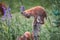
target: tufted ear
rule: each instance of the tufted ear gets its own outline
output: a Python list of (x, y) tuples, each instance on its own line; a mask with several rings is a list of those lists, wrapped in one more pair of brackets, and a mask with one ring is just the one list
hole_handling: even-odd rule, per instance
[(22, 14), (24, 10), (25, 12), (25, 10), (24, 6), (21, 6), (20, 9), (20, 10)]

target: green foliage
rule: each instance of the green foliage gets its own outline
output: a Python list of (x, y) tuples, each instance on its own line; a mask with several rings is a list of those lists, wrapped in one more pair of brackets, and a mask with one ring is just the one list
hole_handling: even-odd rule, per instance
[[(24, 32), (28, 31), (32, 32), (32, 26), (33, 18), (32, 17), (29, 19), (28, 19), (24, 17), (20, 14), (20, 9), (19, 9), (22, 4), (20, 3), (23, 1), (23, 5), (25, 6), (25, 9), (31, 8), (31, 7), (39, 5), (43, 6), (46, 10), (47, 14), (47, 17), (50, 19), (45, 20), (45, 24), (44, 25), (43, 24), (41, 28), (40, 37), (39, 36), (40, 40), (60, 40), (60, 26), (59, 28), (60, 24), (60, 14), (59, 16), (60, 12), (60, 0), (2, 0), (3, 2), (8, 3), (6, 4), (10, 6), (12, 10), (11, 11), (12, 15), (12, 19), (9, 27), (7, 23), (5, 22), (7, 21), (4, 21), (0, 20), (0, 40), (16, 40), (17, 37), (23, 35), (24, 33)], [(19, 13), (18, 14), (18, 12), (19, 12)], [(58, 26), (58, 27), (57, 28), (57, 26)]]
[[(16, 13), (11, 15), (14, 16), (12, 18), (10, 26), (7, 25), (6, 21), (4, 22), (0, 20), (0, 39), (3, 40), (16, 40), (17, 37), (23, 35), (24, 33), (24, 32), (28, 31), (32, 32), (32, 26), (33, 18), (32, 17), (29, 19), (26, 18), (19, 13), (18, 14)], [(60, 38), (60, 33), (59, 35), (60, 31), (59, 32), (60, 28), (59, 30), (60, 26), (59, 28), (55, 27), (51, 26), (53, 27), (51, 27), (48, 20), (46, 20), (44, 25), (42, 25), (40, 33), (40, 38), (39, 36), (40, 40), (51, 40), (49, 39), (54, 40), (52, 39), (56, 40), (60, 39), (59, 36)], [(23, 18), (23, 19), (22, 20), (22, 18)]]
[[(19, 36), (23, 35), (24, 32), (28, 31), (32, 32), (32, 23), (31, 25), (32, 21), (31, 19), (29, 20), (25, 19), (19, 12), (16, 16), (16, 14), (11, 16), (13, 16), (13, 17), (11, 21), (11, 23), (9, 27), (6, 22), (5, 20), (5, 22), (1, 21), (0, 22), (1, 23), (0, 26), (0, 40), (16, 40), (17, 36)], [(23, 18), (23, 19), (22, 20), (22, 18)]]

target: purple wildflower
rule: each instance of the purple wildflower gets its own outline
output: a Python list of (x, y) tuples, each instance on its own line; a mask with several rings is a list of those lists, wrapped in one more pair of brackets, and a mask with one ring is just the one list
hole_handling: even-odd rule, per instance
[(9, 6), (7, 12), (8, 10), (8, 17), (12, 18), (10, 17), (12, 17), (11, 12), (10, 14), (11, 8)]
[(7, 12), (7, 11), (4, 7), (4, 16), (6, 16)]
[(22, 12), (26, 10), (25, 9), (23, 5), (20, 7), (20, 11)]
[(10, 26), (12, 16), (10, 12), (11, 10), (11, 8), (9, 6), (7, 9), (7, 25)]
[(6, 10), (3, 6), (4, 13), (4, 17), (3, 15), (2, 20), (8, 20), (6, 19), (11, 20), (12, 17), (10, 12), (11, 10), (9, 6)]
[(5, 20), (6, 14), (7, 12), (5, 8), (6, 7), (2, 7), (4, 12), (4, 17), (3, 15), (2, 20)]

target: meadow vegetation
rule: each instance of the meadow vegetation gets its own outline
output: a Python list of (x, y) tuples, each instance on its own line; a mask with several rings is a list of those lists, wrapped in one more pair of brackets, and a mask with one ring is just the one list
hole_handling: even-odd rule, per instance
[[(26, 31), (29, 31), (32, 32), (32, 28), (34, 27), (32, 26), (33, 24), (32, 24), (34, 19), (32, 16), (30, 19), (25, 18), (20, 12), (21, 1), (20, 0), (17, 1), (17, 0), (12, 0), (10, 1), (10, 0), (2, 0), (3, 2), (6, 2), (7, 5), (10, 5), (11, 8), (12, 19), (10, 21), (12, 22), (9, 23), (10, 25), (7, 24), (7, 20), (5, 20), (5, 21), (1, 20), (1, 17), (0, 17), (0, 40), (16, 40), (17, 37), (23, 35), (25, 31), (26, 32)], [(43, 6), (45, 9), (47, 13), (47, 16), (49, 19), (45, 19), (45, 24), (44, 24), (41, 26), (41, 29), (40, 29), (41, 31), (40, 31), (40, 37), (39, 36), (40, 40), (60, 40), (60, 27), (57, 27), (56, 24), (53, 25), (52, 22), (54, 20), (60, 17), (60, 16), (55, 16), (52, 11), (56, 9), (52, 9), (53, 6), (53, 4), (56, 5), (54, 4), (55, 3), (53, 0), (50, 0), (48, 1), (48, 0), (45, 0), (45, 1), (44, 0), (28, 0), (26, 1), (26, 0), (23, 0), (23, 4), (25, 6), (25, 9), (28, 9), (34, 6), (37, 6), (37, 5)], [(57, 2), (56, 0), (55, 0)], [(58, 1), (60, 1), (58, 0)], [(51, 2), (50, 2), (51, 1)], [(53, 2), (54, 2), (54, 3)], [(56, 4), (57, 5), (57, 4)]]

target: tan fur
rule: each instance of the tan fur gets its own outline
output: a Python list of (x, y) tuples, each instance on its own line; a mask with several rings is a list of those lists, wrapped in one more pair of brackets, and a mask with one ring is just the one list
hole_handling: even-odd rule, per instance
[(30, 16), (33, 16), (34, 18), (34, 22), (35, 24), (39, 16), (40, 20), (38, 21), (42, 21), (39, 23), (44, 24), (44, 18), (47, 18), (46, 12), (44, 8), (45, 7), (38, 6), (34, 6), (36, 7), (33, 7), (24, 11), (22, 12), (24, 13), (22, 13), (25, 17), (30, 18)]
[(33, 34), (32, 34), (29, 32), (25, 32), (22, 36), (17, 39), (20, 40), (33, 40), (34, 39)]

